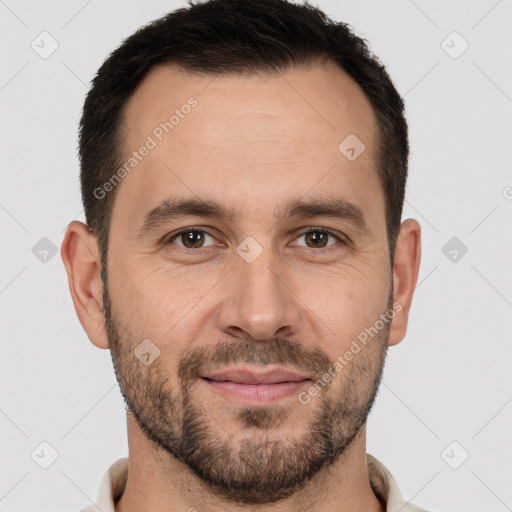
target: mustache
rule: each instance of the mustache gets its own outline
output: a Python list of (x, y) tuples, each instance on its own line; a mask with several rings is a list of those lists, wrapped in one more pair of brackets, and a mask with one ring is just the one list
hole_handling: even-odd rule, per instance
[(296, 342), (281, 338), (273, 338), (265, 342), (258, 342), (245, 339), (226, 342), (222, 342), (213, 347), (197, 347), (188, 349), (178, 365), (178, 376), (183, 385), (199, 378), (206, 372), (220, 369), (240, 363), (250, 363), (262, 365), (275, 364), (302, 370), (319, 378), (331, 368), (334, 363), (325, 353), (318, 349), (308, 348)]

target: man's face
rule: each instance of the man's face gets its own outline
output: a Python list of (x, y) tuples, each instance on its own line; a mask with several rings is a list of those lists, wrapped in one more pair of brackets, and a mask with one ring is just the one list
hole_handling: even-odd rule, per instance
[[(332, 64), (305, 71), (295, 70), (278, 77), (222, 77), (185, 75), (168, 66), (153, 69), (130, 99), (125, 113), (127, 158), (151, 139), (156, 143), (119, 184), (111, 221), (108, 261), (108, 292), (105, 297), (107, 328), (115, 369), (125, 398), (142, 431), (159, 447), (186, 464), (219, 495), (246, 503), (273, 502), (290, 494), (346, 451), (363, 427), (378, 386), (387, 347), (389, 322), (348, 358), (344, 356), (365, 329), (374, 328), (381, 314), (391, 308), (392, 286), (386, 231), (384, 195), (376, 172), (376, 120), (369, 103), (355, 83)], [(169, 217), (170, 210), (146, 216), (165, 201), (174, 204), (177, 199), (220, 204), (233, 215), (227, 218), (196, 209)], [(330, 216), (320, 209), (286, 208), (297, 201), (309, 204), (343, 201), (353, 206), (339, 210), (344, 215)], [(177, 111), (179, 120), (168, 132), (155, 129)], [(332, 377), (314, 392), (312, 385), (326, 373)], [(181, 108), (191, 96), (198, 102), (193, 108)], [(354, 146), (354, 134), (367, 148), (356, 158), (362, 146)], [(350, 135), (348, 147), (339, 145)]]

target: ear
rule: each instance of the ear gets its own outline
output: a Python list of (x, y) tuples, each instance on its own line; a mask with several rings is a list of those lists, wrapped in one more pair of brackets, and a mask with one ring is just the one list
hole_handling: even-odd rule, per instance
[(73, 221), (68, 225), (64, 239), (62, 243), (60, 253), (67, 272), (70, 292), (79, 321), (93, 344), (100, 348), (108, 349), (108, 338), (105, 327), (105, 320), (103, 312), (103, 285), (100, 277), (101, 265), (100, 254), (96, 237), (91, 233), (86, 225), (78, 221)]
[(418, 276), (421, 257), (421, 228), (419, 223), (414, 219), (407, 219), (402, 223), (396, 247), (393, 270), (393, 279), (394, 283), (393, 292), (393, 308), (396, 313), (391, 324), (389, 338), (389, 346), (396, 345), (406, 336), (408, 317)]

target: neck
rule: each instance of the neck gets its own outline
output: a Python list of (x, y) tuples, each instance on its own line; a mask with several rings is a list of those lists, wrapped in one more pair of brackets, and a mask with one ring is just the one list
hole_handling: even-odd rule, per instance
[(128, 412), (129, 471), (125, 491), (115, 505), (115, 512), (176, 512), (180, 511), (199, 512), (296, 512), (300, 511), (317, 512), (328, 510), (338, 511), (347, 510), (354, 512), (383, 512), (383, 508), (371, 488), (366, 459), (366, 434), (364, 426), (346, 452), (332, 465), (316, 474), (306, 485), (291, 496), (276, 503), (261, 505), (247, 505), (226, 501), (211, 492), (210, 488), (203, 482), (185, 465), (149, 440), (141, 430), (132, 414)]

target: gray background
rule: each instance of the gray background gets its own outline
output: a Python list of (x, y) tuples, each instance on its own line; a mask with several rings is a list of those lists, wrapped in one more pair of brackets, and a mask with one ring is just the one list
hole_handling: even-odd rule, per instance
[[(406, 340), (390, 350), (382, 386), (368, 425), (368, 451), (384, 462), (394, 475), (405, 498), (433, 511), (498, 512), (512, 509), (512, 376), (511, 367), (512, 273), (512, 203), (511, 142), (512, 107), (511, 38), (512, 4), (511, 0), (451, 1), (393, 0), (388, 2), (323, 0), (317, 3), (332, 17), (350, 23), (383, 60), (407, 104), (412, 154), (404, 218), (415, 217), (422, 225), (423, 257)], [(77, 124), (88, 83), (107, 55), (138, 27), (185, 2), (98, 0), (48, 1), (0, 0), (0, 128), (1, 160), (0, 219), (2, 234), (0, 289), (1, 322), (0, 393), (0, 511), (67, 511), (80, 509), (95, 500), (100, 479), (114, 459), (127, 455), (124, 406), (107, 352), (91, 345), (77, 320), (68, 290), (67, 277), (59, 254), (52, 255), (51, 247), (60, 248), (66, 224), (75, 218), (83, 220), (78, 186)], [(30, 45), (49, 52), (53, 43), (44, 30), (59, 44), (55, 52), (44, 60)], [(39, 446), (46, 440), (59, 455), (47, 470), (37, 465), (51, 462), (51, 449)], [(461, 243), (469, 250), (463, 256)]]

